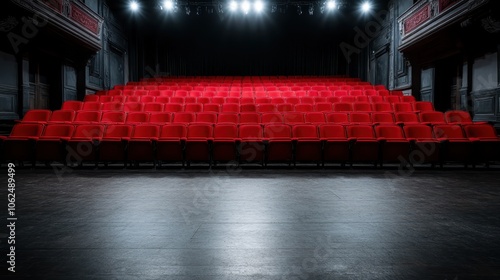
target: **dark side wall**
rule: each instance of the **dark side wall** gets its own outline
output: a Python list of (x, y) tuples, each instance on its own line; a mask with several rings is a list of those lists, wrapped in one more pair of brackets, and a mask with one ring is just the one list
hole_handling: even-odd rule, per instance
[(128, 80), (128, 39), (121, 20), (114, 15), (107, 1), (101, 0), (70, 1), (54, 0), (37, 1), (31, 0), (14, 0), (3, 2), (0, 14), (0, 64), (0, 122), (6, 123), (10, 121), (22, 118), (25, 112), (31, 109), (58, 109), (65, 100), (81, 100), (86, 94), (124, 83)]
[(385, 84), (391, 89), (403, 90), (408, 94), (412, 94), (420, 100), (433, 101), (437, 110), (444, 111), (457, 109), (470, 111), (476, 121), (489, 121), (498, 125), (500, 121), (500, 65), (499, 61), (500, 39), (500, 1), (448, 0), (429, 0), (423, 1), (401, 0), (390, 0), (386, 8), (388, 16), (382, 28), (370, 42), (369, 49), (369, 78), (371, 82)]

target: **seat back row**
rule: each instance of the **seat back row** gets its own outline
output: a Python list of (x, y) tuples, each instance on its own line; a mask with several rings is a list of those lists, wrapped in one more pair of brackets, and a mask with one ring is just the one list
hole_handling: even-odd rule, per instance
[(471, 118), (468, 112), (460, 111), (452, 111), (445, 113), (434, 111), (423, 112), (419, 113), (409, 112), (400, 112), (398, 113), (386, 112), (275, 112), (259, 113), (255, 112), (233, 113), (199, 112), (200, 113), (186, 112), (135, 112), (113, 111), (85, 111), (59, 110), (52, 112), (48, 110), (30, 110), (23, 119), (21, 123), (73, 123), (77, 124), (86, 123), (161, 123), (180, 122), (185, 123), (196, 122), (219, 123), (268, 123), (272, 122), (285, 123), (375, 123), (383, 124), (385, 123), (410, 124), (420, 123), (427, 124), (468, 124), (473, 123)]

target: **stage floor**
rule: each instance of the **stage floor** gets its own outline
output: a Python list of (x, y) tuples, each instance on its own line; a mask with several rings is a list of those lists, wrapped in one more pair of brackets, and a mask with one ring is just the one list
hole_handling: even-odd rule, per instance
[[(358, 168), (352, 169), (227, 169), (222, 167), (214, 170), (201, 169), (123, 170), (119, 169), (87, 170), (18, 169), (16, 175), (15, 273), (10, 272), (4, 260), (0, 277), (9, 276), (19, 279), (239, 279), (492, 279), (500, 279), (500, 170), (445, 169), (406, 171), (401, 173), (396, 169), (379, 170)], [(0, 253), (5, 261), (9, 252), (7, 223), (7, 170), (2, 167), (4, 184), (1, 210)]]

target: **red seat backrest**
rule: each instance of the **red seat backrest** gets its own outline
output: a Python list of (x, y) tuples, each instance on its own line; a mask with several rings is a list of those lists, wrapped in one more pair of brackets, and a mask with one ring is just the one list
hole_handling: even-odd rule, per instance
[(291, 128), (289, 125), (281, 124), (269, 124), (264, 127), (264, 137), (267, 138), (271, 139), (282, 138), (291, 138)]
[(186, 138), (187, 136), (187, 128), (185, 125), (177, 124), (170, 124), (162, 126), (160, 137), (161, 138)]

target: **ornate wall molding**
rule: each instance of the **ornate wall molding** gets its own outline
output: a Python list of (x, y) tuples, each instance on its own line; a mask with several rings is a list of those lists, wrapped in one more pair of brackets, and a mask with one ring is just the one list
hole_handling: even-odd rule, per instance
[(402, 42), (399, 49), (403, 51), (412, 45), (456, 23), (463, 22), (468, 15), (489, 2), (491, 0), (427, 0), (416, 3), (399, 17), (398, 21), (402, 38)]
[(75, 0), (9, 0), (13, 3), (36, 15), (37, 18), (41, 18), (45, 20), (51, 25), (58, 29), (65, 36), (74, 38), (82, 44), (93, 51), (99, 51), (102, 47), (101, 32), (104, 19), (79, 1)]

